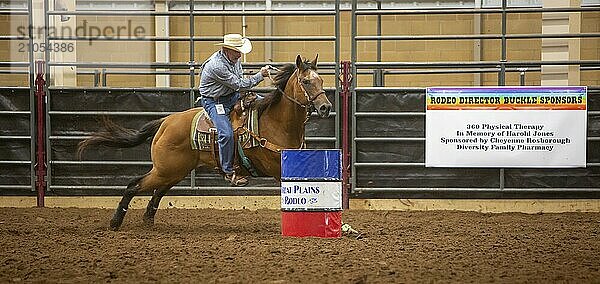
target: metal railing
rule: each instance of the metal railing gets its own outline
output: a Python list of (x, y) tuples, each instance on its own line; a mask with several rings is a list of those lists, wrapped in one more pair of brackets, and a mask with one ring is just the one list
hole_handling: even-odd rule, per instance
[[(385, 76), (392, 75), (483, 73), (498, 73), (498, 86), (505, 85), (506, 72), (518, 72), (520, 84), (525, 85), (525, 72), (540, 72), (542, 65), (579, 65), (581, 71), (596, 70), (600, 67), (600, 60), (529, 61), (507, 61), (507, 40), (555, 38), (599, 38), (600, 33), (554, 34), (507, 34), (507, 13), (580, 12), (600, 12), (600, 7), (566, 8), (507, 8), (507, 0), (502, 0), (502, 8), (442, 9), (410, 10), (382, 10), (379, 2), (379, 9), (363, 10), (357, 8), (357, 0), (352, 2), (351, 14), (351, 61), (354, 65), (352, 69), (353, 80), (351, 87), (352, 96), (351, 141), (351, 177), (352, 191), (356, 196), (373, 197), (453, 197), (490, 197), (494, 198), (503, 197), (544, 196), (549, 197), (562, 195), (569, 196), (591, 196), (600, 197), (600, 188), (587, 188), (566, 190), (541, 188), (506, 188), (504, 183), (505, 175), (504, 169), (498, 169), (498, 188), (432, 188), (428, 187), (418, 188), (408, 188), (400, 186), (382, 187), (370, 187), (364, 180), (359, 186), (357, 178), (364, 167), (376, 169), (399, 168), (425, 168), (425, 163), (421, 161), (399, 162), (369, 162), (361, 161), (357, 154), (365, 143), (425, 143), (425, 137), (367, 137), (357, 135), (357, 124), (367, 118), (379, 117), (424, 119), (425, 111), (388, 112), (384, 111), (358, 111), (357, 99), (367, 93), (379, 94), (409, 91), (421, 95), (424, 106), (425, 88), (395, 88), (385, 87)], [(416, 41), (474, 40), (501, 40), (501, 53), (498, 61), (447, 62), (381, 62), (381, 41)], [(433, 35), (382, 35), (381, 15), (456, 15), (459, 14), (501, 14), (501, 34)], [(377, 62), (363, 62), (358, 59), (357, 43), (363, 41), (377, 41)], [(377, 35), (358, 35), (358, 16), (377, 16)], [(357, 75), (365, 70), (372, 70), (374, 87), (358, 86)], [(599, 167), (600, 163), (587, 163), (587, 167)], [(600, 111), (589, 111), (589, 116), (597, 116)], [(588, 137), (588, 141), (599, 141), (600, 137)]]
[[(116, 38), (108, 37), (70, 36), (52, 36), (46, 31), (46, 44), (64, 40), (106, 41), (115, 42), (127, 41), (156, 42), (189, 42), (188, 62), (180, 62), (66, 62), (48, 61), (46, 69), (47, 82), (51, 82), (52, 75), (51, 71), (53, 67), (66, 67), (91, 68), (96, 70), (76, 71), (81, 75), (94, 75), (94, 86), (109, 86), (109, 75), (166, 75), (189, 76), (189, 86), (183, 90), (189, 92), (189, 107), (194, 106), (196, 79), (201, 64), (195, 61), (195, 43), (202, 42), (222, 42), (222, 37), (196, 35), (195, 25), (195, 18), (209, 16), (222, 16), (226, 17), (237, 16), (247, 17), (254, 16), (276, 17), (297, 16), (313, 16), (332, 17), (335, 25), (334, 35), (325, 36), (321, 35), (307, 36), (249, 36), (250, 40), (258, 42), (332, 42), (334, 49), (334, 62), (319, 62), (320, 73), (335, 76), (335, 88), (330, 88), (327, 92), (335, 92), (337, 97), (339, 68), (336, 62), (340, 62), (340, 38), (339, 34), (340, 0), (335, 0), (335, 9), (327, 10), (256, 11), (252, 10), (238, 11), (234, 10), (212, 11), (200, 11), (195, 9), (193, 0), (189, 0), (189, 10), (181, 11), (56, 11), (49, 10), (45, 14), (45, 25), (52, 28), (51, 17), (62, 16), (133, 17), (158, 17), (162, 16), (185, 17), (189, 18), (189, 27), (188, 34), (183, 36), (157, 36)], [(48, 107), (46, 124), (47, 133), (52, 133), (51, 124), (52, 119), (61, 116), (87, 115), (138, 116), (162, 116), (171, 112), (147, 112), (139, 113), (116, 111), (99, 112), (95, 111), (63, 111), (52, 109)], [(53, 184), (52, 167), (59, 165), (67, 165), (80, 162), (68, 160), (56, 160), (48, 157), (48, 174), (47, 181), (49, 190), (71, 188), (70, 186)], [(307, 141), (330, 143), (338, 147), (338, 116), (333, 113), (333, 118), (336, 122), (336, 130), (333, 137), (307, 137)], [(46, 142), (48, 154), (54, 143), (61, 140), (79, 140), (87, 137), (70, 135), (48, 135)], [(85, 164), (148, 165), (149, 161), (85, 161)], [(252, 62), (243, 64), (246, 69), (258, 69), (267, 64), (278, 66), (284, 64), (277, 62)], [(197, 190), (196, 181), (196, 172), (192, 171), (191, 175), (186, 178), (191, 186), (182, 188)], [(112, 189), (122, 188), (122, 185), (115, 185)], [(50, 0), (43, 0), (47, 8)], [(46, 50), (46, 58), (52, 58)], [(105, 88), (109, 91), (115, 88)], [(227, 188), (233, 191), (235, 188)]]
[[(0, 67), (9, 68), (4, 70), (0, 70), (0, 74), (17, 74), (28, 75), (28, 87), (15, 87), (5, 88), (0, 86), (4, 91), (21, 92), (26, 93), (29, 89), (29, 111), (0, 110), (0, 116), (28, 116), (30, 131), (29, 136), (0, 135), (0, 140), (29, 140), (30, 156), (30, 160), (1, 160), (0, 164), (6, 165), (21, 166), (29, 165), (29, 185), (5, 184), (0, 185), (0, 189), (30, 189), (31, 192), (35, 191), (35, 183), (36, 179), (34, 167), (35, 167), (35, 139), (36, 131), (34, 111), (35, 107), (35, 99), (34, 95), (35, 87), (35, 81), (34, 79), (35, 69), (32, 50), (27, 48), (28, 56), (28, 62), (0, 62)], [(17, 16), (27, 16), (27, 21), (29, 26), (33, 26), (32, 12), (33, 6), (33, 0), (27, 0), (27, 9), (22, 9), (0, 10), (0, 15)], [(33, 35), (29, 31), (26, 37), (12, 35), (8, 35), (0, 37), (0, 41), (27, 40), (29, 47), (33, 46)]]
[[(498, 170), (498, 188), (422, 188), (357, 186), (357, 172), (367, 167), (386, 169), (392, 168), (425, 167), (421, 161), (384, 163), (362, 161), (356, 157), (361, 143), (424, 143), (425, 137), (374, 137), (357, 135), (357, 124), (361, 119), (377, 117), (410, 118), (424, 118), (425, 112), (410, 111), (406, 112), (357, 111), (357, 97), (366, 93), (414, 92), (423, 94), (424, 88), (385, 88), (385, 76), (474, 73), (498, 73), (498, 85), (505, 85), (507, 73), (519, 73), (521, 85), (525, 83), (525, 73), (530, 72), (540, 72), (542, 65), (579, 65), (581, 71), (600, 70), (600, 60), (530, 61), (513, 61), (507, 59), (507, 40), (555, 38), (600, 38), (600, 33), (556, 34), (507, 34), (507, 14), (531, 13), (598, 12), (600, 7), (566, 8), (508, 8), (504, 0), (501, 8), (402, 10), (357, 10), (357, 0), (353, 0), (351, 10), (351, 57), (352, 67), (351, 104), (351, 165), (352, 191), (363, 197), (373, 193), (392, 196), (441, 196), (456, 197), (476, 193), (472, 196), (489, 197), (501, 197), (511, 193), (517, 196), (556, 196), (557, 192), (585, 196), (599, 193), (597, 188), (570, 189), (566, 192), (559, 189), (504, 188), (505, 169)], [(195, 43), (221, 41), (221, 37), (196, 35), (195, 18), (207, 16), (253, 16), (279, 17), (309, 15), (313, 16), (334, 17), (335, 31), (333, 36), (250, 36), (251, 40), (259, 42), (332, 42), (335, 46), (335, 62), (320, 62), (321, 74), (334, 75), (336, 86), (327, 92), (335, 91), (335, 137), (307, 137), (307, 141), (334, 143), (336, 148), (340, 146), (338, 86), (340, 54), (340, 1), (335, 0), (335, 10), (276, 11), (200, 11), (195, 9), (193, 0), (189, 0), (189, 10), (160, 12), (154, 11), (47, 11), (44, 16), (45, 27), (51, 27), (51, 17), (67, 16), (128, 17), (149, 16), (153, 17), (168, 16), (189, 18), (189, 32), (188, 36), (129, 38), (90, 37), (69, 37), (51, 36), (46, 28), (45, 43), (49, 44), (58, 40), (176, 42), (189, 42), (189, 62), (116, 62), (112, 63), (86, 62), (63, 62), (49, 61), (46, 65), (46, 81), (50, 83), (52, 67), (66, 67), (93, 68), (97, 70), (78, 70), (77, 75), (94, 76), (94, 86), (108, 85), (108, 75), (172, 75), (189, 77), (189, 86), (180, 90), (189, 94), (189, 106), (193, 105), (195, 97), (194, 90), (200, 64), (195, 61)], [(447, 62), (381, 62), (381, 41), (406, 41), (410, 40), (422, 41), (467, 40), (501, 40), (501, 53), (497, 61)], [(381, 15), (458, 15), (501, 14), (502, 31), (498, 34), (456, 35), (381, 35)], [(36, 126), (33, 118), (34, 102), (34, 66), (33, 53), (30, 49), (28, 62), (0, 62), (0, 67), (11, 68), (7, 70), (0, 70), (0, 74), (29, 74), (30, 96), (30, 112), (18, 111), (1, 111), (0, 115), (30, 115), (31, 136), (12, 135), (0, 136), (0, 140), (31, 140), (31, 161), (14, 161), (0, 160), (0, 165), (30, 165), (31, 177), (31, 186), (25, 186), (33, 189), (35, 181), (34, 169), (35, 147), (34, 135)], [(46, 114), (46, 152), (50, 153), (54, 142), (80, 140), (88, 137), (83, 135), (51, 135), (51, 119), (63, 116), (90, 116), (101, 115), (124, 116), (163, 116), (172, 112), (149, 111), (140, 113), (124, 111), (71, 111), (55, 110), (48, 107)], [(49, 168), (47, 181), (49, 189), (122, 189), (123, 185), (107, 186), (52, 185), (52, 165), (89, 165), (114, 164), (128, 166), (148, 166), (150, 161), (94, 161), (56, 160), (48, 155), (47, 162)], [(357, 42), (377, 41), (377, 60), (373, 62), (360, 62), (357, 57)], [(357, 35), (357, 16), (378, 16), (377, 35)], [(30, 15), (28, 24), (32, 25), (32, 0), (28, 0), (27, 10), (0, 10), (0, 15)], [(373, 75), (374, 87), (357, 86), (357, 75)], [(190, 174), (190, 186), (175, 186), (181, 190), (197, 190), (195, 172)], [(246, 68), (258, 68), (266, 64), (277, 65), (282, 63), (262, 62), (245, 63)], [(272, 192), (278, 188), (267, 187), (245, 188), (250, 192)], [(23, 40), (20, 36), (3, 35), (0, 40)], [(588, 111), (590, 117), (600, 116), (600, 111)], [(600, 137), (587, 137), (590, 142), (600, 142)], [(588, 167), (599, 167), (600, 163), (591, 162)], [(32, 47), (33, 40), (31, 33), (27, 39)], [(45, 57), (50, 60), (50, 51), (46, 50)], [(212, 188), (216, 190), (227, 189), (233, 192), (233, 188)], [(0, 185), (0, 189), (8, 188), (12, 185)], [(44, 0), (45, 7), (49, 7), (49, 0)], [(25, 188), (20, 185), (15, 185), (11, 188)], [(230, 194), (221, 190), (220, 194)], [(82, 92), (90, 88), (81, 88)]]

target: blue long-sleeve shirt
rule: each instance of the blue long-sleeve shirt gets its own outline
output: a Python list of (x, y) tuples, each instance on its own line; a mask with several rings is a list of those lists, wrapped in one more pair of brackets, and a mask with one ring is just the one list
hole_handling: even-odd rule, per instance
[(236, 62), (231, 62), (223, 53), (221, 49), (212, 55), (203, 65), (200, 82), (199, 91), (201, 96), (216, 98), (227, 95), (237, 91), (241, 91), (249, 89), (259, 84), (263, 79), (261, 73), (259, 72), (248, 78), (244, 78), (241, 63), (239, 60)]

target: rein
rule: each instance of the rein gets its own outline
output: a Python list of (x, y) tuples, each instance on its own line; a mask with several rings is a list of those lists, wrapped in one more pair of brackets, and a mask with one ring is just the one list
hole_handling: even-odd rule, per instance
[[(310, 117), (311, 112), (310, 107), (315, 99), (325, 91), (319, 93), (312, 99), (300, 81), (298, 74), (299, 69), (296, 69), (292, 75), (296, 74), (298, 84), (302, 90), (309, 104), (304, 104), (299, 101), (294, 97), (287, 95), (276, 83), (269, 72), (269, 77), (276, 87), (278, 91), (282, 93), (284, 97), (306, 110), (306, 115), (305, 119), (303, 123), (303, 129)], [(256, 140), (258, 141), (260, 146), (271, 151), (279, 153), (284, 147), (270, 142), (265, 138), (253, 132), (245, 127), (241, 127), (243, 133), (247, 133)], [(304, 134), (303, 132), (301, 139), (300, 149), (305, 148), (306, 144)], [(273, 67), (272, 68), (279, 70)]]
[[(258, 134), (257, 134), (245, 127), (241, 127), (242, 132), (239, 134), (247, 133), (253, 138), (258, 141), (260, 146), (273, 152), (277, 152), (278, 153), (282, 151), (285, 147), (269, 142), (266, 138), (262, 137)], [(302, 137), (302, 142), (300, 148), (301, 150), (305, 145), (304, 141), (304, 137)]]

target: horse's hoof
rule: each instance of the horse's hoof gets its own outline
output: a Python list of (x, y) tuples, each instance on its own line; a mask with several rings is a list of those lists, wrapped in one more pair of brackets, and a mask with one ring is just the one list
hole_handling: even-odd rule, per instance
[(118, 231), (122, 223), (122, 220), (116, 220), (112, 219), (110, 223), (110, 229), (113, 231)]
[(152, 228), (154, 225), (154, 219), (148, 219), (144, 218), (143, 221), (143, 225), (147, 228)]

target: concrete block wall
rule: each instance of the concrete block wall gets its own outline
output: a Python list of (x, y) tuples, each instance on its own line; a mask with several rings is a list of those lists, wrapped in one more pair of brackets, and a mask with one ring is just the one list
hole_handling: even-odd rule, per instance
[[(154, 42), (140, 41), (77, 41), (77, 60), (80, 62), (100, 62), (115, 63), (124, 62), (147, 63), (155, 61), (155, 55)], [(121, 37), (134, 37), (135, 29), (138, 29), (140, 35), (149, 36), (154, 36), (155, 32), (154, 27), (154, 18), (150, 16), (121, 17), (77, 16), (77, 26), (82, 27), (85, 22), (87, 26), (93, 26), (103, 30), (108, 27), (116, 28), (121, 27), (127, 27), (127, 31), (121, 30)], [(131, 86), (148, 87), (154, 86), (155, 80), (153, 76), (133, 75), (108, 75), (108, 78), (110, 86), (119, 87)], [(87, 75), (79, 75), (78, 80), (85, 80), (78, 85), (84, 85), (91, 86), (93, 81), (93, 76)], [(112, 34), (107, 34), (107, 36), (117, 37), (116, 31)], [(79, 70), (92, 70), (94, 69), (79, 68)], [(134, 30), (131, 32), (129, 27)]]
[[(581, 50), (580, 51), (581, 60), (600, 60), (600, 38), (585, 38), (581, 39), (580, 46)], [(581, 32), (584, 33), (600, 32), (600, 12), (596, 12), (594, 13), (583, 13), (581, 19)], [(593, 71), (585, 71), (580, 73), (581, 86), (596, 86), (600, 85), (600, 70)]]
[[(6, 40), (0, 40), (0, 62), (6, 62), (10, 61), (17, 62), (28, 62), (28, 40), (14, 40), (10, 41)], [(20, 26), (26, 29), (28, 25), (28, 20), (26, 15), (0, 15), (0, 35), (19, 35)], [(0, 86), (29, 86), (29, 79), (27, 74), (0, 74)], [(9, 68), (1, 68), (7, 70)]]

